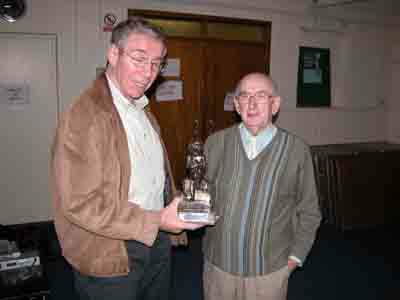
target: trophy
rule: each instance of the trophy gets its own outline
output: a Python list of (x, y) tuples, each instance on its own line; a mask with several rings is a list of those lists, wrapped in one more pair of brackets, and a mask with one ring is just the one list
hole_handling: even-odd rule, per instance
[(204, 146), (199, 136), (198, 122), (196, 119), (195, 124), (193, 138), (189, 144), (187, 149), (186, 164), (186, 176), (183, 180), (182, 185), (183, 195), (183, 199), (178, 206), (178, 215), (183, 221), (199, 223), (214, 224), (216, 220), (216, 217), (214, 213), (211, 209), (211, 198), (209, 190), (209, 185), (205, 177), (207, 165), (206, 158), (204, 152)]

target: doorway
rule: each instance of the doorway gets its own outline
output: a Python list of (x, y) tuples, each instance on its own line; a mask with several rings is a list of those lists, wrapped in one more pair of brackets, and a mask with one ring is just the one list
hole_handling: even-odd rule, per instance
[(185, 158), (187, 145), (192, 138), (194, 126), (197, 120), (203, 141), (211, 132), (229, 127), (240, 121), (239, 117), (229, 104), (229, 97), (241, 77), (250, 72), (262, 72), (269, 73), (270, 45), (270, 37), (271, 23), (251, 20), (233, 19), (219, 17), (181, 14), (138, 10), (129, 10), (128, 15), (140, 15), (164, 29), (167, 35), (168, 58), (179, 62), (179, 73), (172, 76), (164, 76), (162, 80), (177, 80), (182, 83), (183, 97), (177, 101), (157, 101), (156, 97), (152, 94), (150, 104), (151, 110), (159, 122), (164, 140), (170, 157), (174, 177), (178, 186), (185, 174)]
[(0, 183), (1, 199), (0, 224), (9, 224), (26, 223), (50, 220), (52, 216), (49, 182), (49, 168), (50, 146), (56, 124), (58, 111), (56, 41), (56, 35), (41, 35), (9, 33), (0, 33), (0, 164), (1, 168)]

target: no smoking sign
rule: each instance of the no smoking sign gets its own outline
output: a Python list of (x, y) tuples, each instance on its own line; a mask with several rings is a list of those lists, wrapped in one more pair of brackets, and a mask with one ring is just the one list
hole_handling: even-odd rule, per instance
[(104, 16), (103, 21), (104, 25), (103, 26), (103, 31), (106, 32), (110, 32), (112, 31), (115, 24), (117, 20), (117, 18), (114, 14), (110, 13), (109, 13)]

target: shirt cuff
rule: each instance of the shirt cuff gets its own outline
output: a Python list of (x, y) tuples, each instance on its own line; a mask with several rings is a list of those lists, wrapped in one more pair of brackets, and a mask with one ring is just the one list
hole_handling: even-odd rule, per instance
[(298, 258), (295, 256), (291, 255), (290, 254), (289, 259), (294, 261), (299, 265), (297, 266), (302, 267), (302, 261)]

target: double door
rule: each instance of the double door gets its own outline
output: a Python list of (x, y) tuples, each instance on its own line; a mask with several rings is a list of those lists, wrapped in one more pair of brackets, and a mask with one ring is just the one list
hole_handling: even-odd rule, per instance
[(235, 111), (229, 110), (229, 106), (223, 105), (227, 94), (233, 92), (237, 83), (242, 76), (250, 72), (268, 72), (269, 53), (265, 44), (253, 42), (248, 42), (179, 38), (169, 38), (167, 42), (168, 52), (168, 58), (178, 59), (180, 63), (180, 72), (178, 77), (165, 77), (166, 80), (181, 80), (183, 84), (183, 99), (176, 101), (160, 102), (153, 96), (150, 107), (160, 124), (162, 135), (168, 151), (175, 179), (178, 187), (185, 174), (185, 158), (187, 145), (193, 136), (194, 125), (197, 120), (203, 141), (211, 131), (219, 130), (230, 126), (239, 121), (239, 117)]

